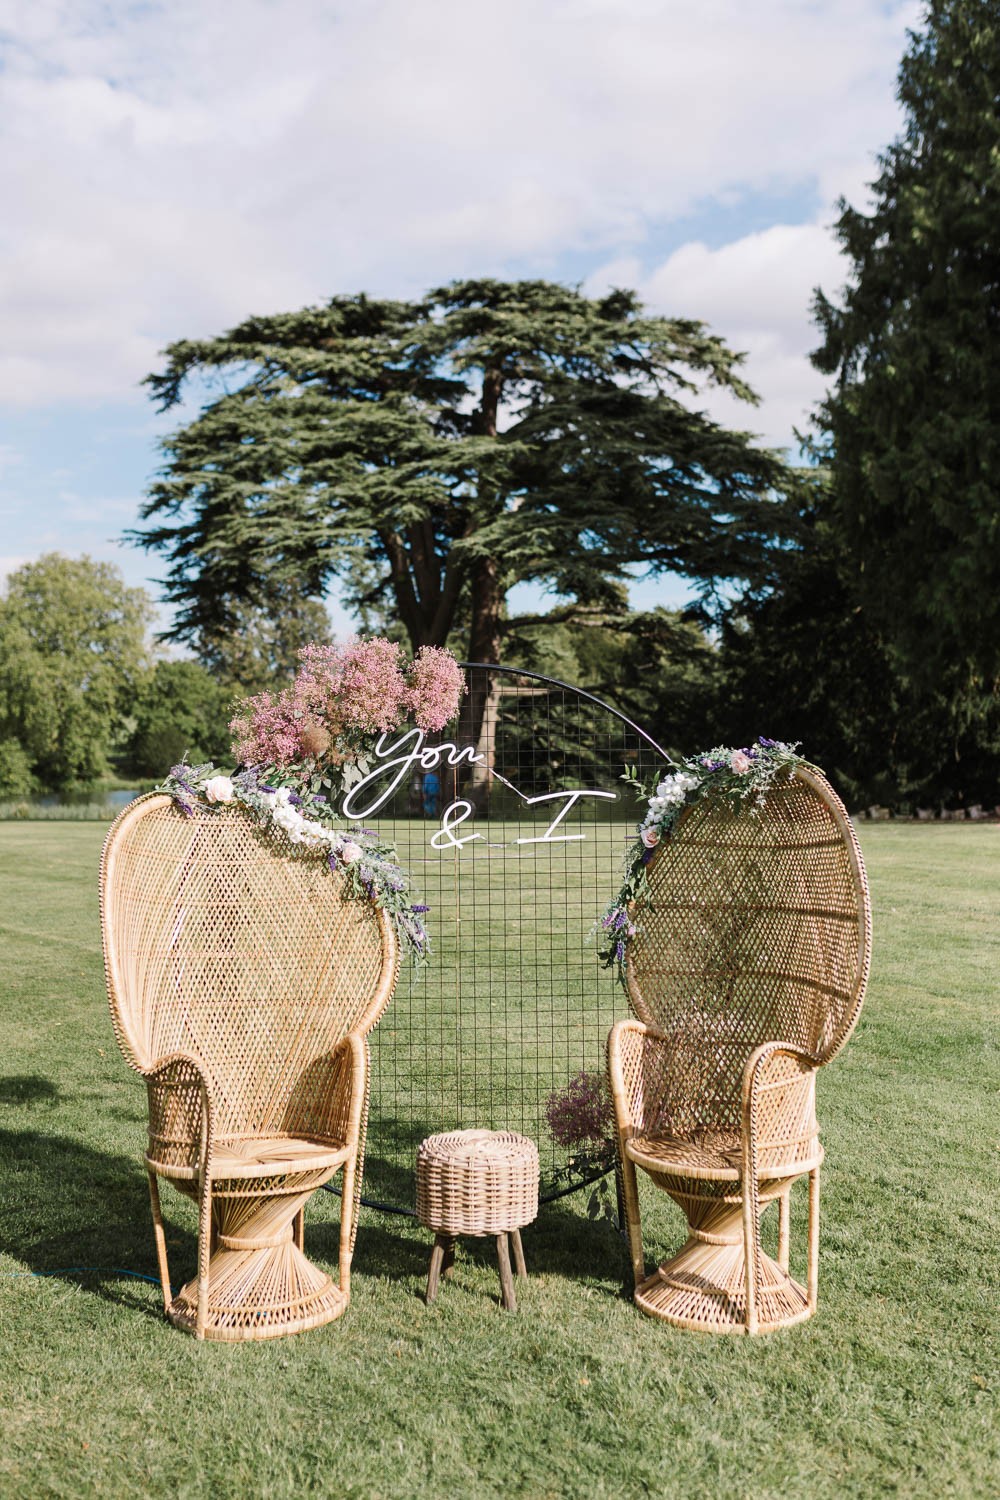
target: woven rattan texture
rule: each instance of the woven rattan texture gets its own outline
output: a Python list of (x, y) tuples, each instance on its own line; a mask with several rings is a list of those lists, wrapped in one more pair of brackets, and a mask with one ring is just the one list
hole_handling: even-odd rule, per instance
[[(634, 908), (638, 932), (630, 948), (627, 981), (635, 1020), (617, 1024), (609, 1039), (609, 1071), (617, 1125), (637, 1302), (645, 1311), (681, 1326), (719, 1331), (785, 1326), (815, 1311), (818, 1244), (818, 1172), (823, 1157), (815, 1111), (815, 1072), (842, 1048), (857, 1021), (865, 991), (870, 957), (870, 908), (863, 861), (846, 811), (823, 777), (800, 767), (780, 778), (756, 808), (737, 811), (706, 801), (692, 805), (648, 864), (650, 899)], [(644, 1276), (635, 1165), (680, 1203), (688, 1216), (691, 1238), (680, 1254), (648, 1278)], [(788, 1191), (796, 1177), (810, 1175), (809, 1287), (801, 1287), (788, 1276)], [(759, 1239), (759, 1210), (777, 1199), (780, 1209), (778, 1262), (764, 1256)]]
[(671, 1039), (670, 1058), (659, 1095), (660, 1108), (676, 1114), (676, 1129), (685, 1130), (706, 1124), (725, 1129), (738, 1128), (742, 1069), (754, 1047), (777, 1038), (802, 1048), (821, 1064), (844, 1044), (855, 1022), (868, 961), (867, 891), (854, 833), (832, 789), (809, 772), (782, 778), (754, 814), (696, 802), (657, 852), (648, 869), (652, 905), (642, 909), (629, 963), (629, 998), (636, 1015)]
[(417, 1152), (417, 1216), (420, 1223), (439, 1234), (481, 1236), (502, 1234), (532, 1222), (538, 1213), (539, 1159), (536, 1143), (516, 1133), (468, 1130), (435, 1135), (422, 1142)]
[(105, 889), (105, 923), (114, 940), (110, 957), (113, 1017), (125, 1052), (141, 1069), (177, 1052), (197, 1057), (212, 1095), (217, 1135), (296, 1134), (324, 1115), (332, 1087), (328, 1057), (349, 1030), (367, 1031), (377, 1017), (368, 1016), (383, 970), (383, 938), (376, 909), (345, 897), (343, 877), (332, 875), (320, 857), (281, 847), (276, 836), (262, 835), (239, 809), (182, 817), (165, 796), (147, 804), (127, 828), (109, 836), (107, 863), (114, 865)]
[[(154, 1222), (168, 1311), (175, 1322), (214, 1339), (260, 1338), (327, 1321), (345, 1308), (364, 1150), (368, 1088), (367, 1036), (391, 997), (397, 962), (396, 938), (383, 912), (349, 894), (345, 878), (328, 870), (321, 858), (262, 834), (239, 807), (182, 815), (164, 795), (134, 802), (112, 826), (102, 856), (101, 904), (109, 998), (116, 1035), (126, 1058), (147, 1080), (149, 1104), (148, 1166), (203, 1204), (198, 1277), (171, 1304), (157, 1191), (151, 1176)], [(340, 1288), (301, 1254), (301, 1210), (310, 1195), (342, 1166), (345, 1170)]]

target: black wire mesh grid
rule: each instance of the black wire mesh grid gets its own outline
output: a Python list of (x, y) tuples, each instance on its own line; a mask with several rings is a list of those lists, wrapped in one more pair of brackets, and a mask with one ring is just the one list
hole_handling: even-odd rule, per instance
[[(372, 1086), (363, 1201), (370, 1206), (413, 1213), (415, 1148), (430, 1134), (464, 1128), (512, 1129), (539, 1145), (544, 1202), (601, 1176), (600, 1153), (557, 1144), (546, 1120), (546, 1102), (580, 1073), (603, 1075), (605, 1036), (627, 1007), (619, 984), (598, 964), (592, 929), (619, 884), (625, 851), (634, 838), (639, 804), (620, 776), (629, 764), (642, 776), (664, 766), (665, 754), (643, 730), (595, 696), (548, 677), (496, 666), (467, 663), (470, 703), (485, 705), (474, 743), (464, 742), (459, 723), (434, 736), (411, 737), (397, 755), (401, 766), (381, 779), (382, 790), (398, 775), (399, 786), (382, 808), (362, 820), (393, 841), (424, 903), (433, 952), (429, 967), (401, 973), (394, 1000), (372, 1038)], [(402, 772), (402, 755), (423, 755)]]

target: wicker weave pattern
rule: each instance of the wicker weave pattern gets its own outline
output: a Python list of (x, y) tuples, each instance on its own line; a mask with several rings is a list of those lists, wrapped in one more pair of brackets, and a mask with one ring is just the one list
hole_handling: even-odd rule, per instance
[(421, 1224), (437, 1233), (452, 1235), (493, 1236), (515, 1230), (533, 1221), (538, 1214), (539, 1162), (537, 1146), (527, 1138), (512, 1132), (472, 1131), (449, 1132), (427, 1138), (417, 1150), (417, 1218)]
[[(147, 1080), (150, 1112), (147, 1162), (165, 1303), (173, 1321), (205, 1338), (263, 1338), (328, 1321), (347, 1306), (367, 1107), (368, 1055), (366, 1038), (391, 998), (397, 963), (396, 937), (381, 911), (347, 896), (343, 881), (326, 870), (318, 857), (265, 839), (238, 807), (183, 817), (165, 796), (150, 796), (128, 807), (109, 831), (102, 858), (101, 899), (108, 990), (115, 1033), (126, 1059)], [(165, 1176), (202, 1205), (199, 1276), (171, 1303), (156, 1177)], [(301, 1254), (301, 1211), (310, 1194), (341, 1167), (345, 1172), (339, 1288)]]
[[(753, 1332), (798, 1321), (815, 1310), (818, 1242), (818, 1172), (822, 1157), (815, 1112), (815, 1070), (841, 1050), (856, 1023), (866, 988), (870, 953), (870, 909), (863, 862), (843, 805), (820, 775), (800, 768), (775, 783), (759, 812), (751, 815), (696, 802), (649, 863), (651, 905), (635, 912), (639, 930), (631, 949), (627, 976), (630, 1000), (638, 1020), (618, 1023), (609, 1037), (609, 1073), (615, 1107), (637, 1302), (645, 1311), (685, 1327)], [(672, 1195), (688, 1215), (691, 1238), (678, 1256), (647, 1278), (643, 1261), (635, 1166)], [(802, 1288), (788, 1276), (788, 1190), (805, 1173), (811, 1177), (809, 1288)], [(769, 1261), (759, 1246), (759, 1210), (776, 1199), (780, 1209), (778, 1262)]]

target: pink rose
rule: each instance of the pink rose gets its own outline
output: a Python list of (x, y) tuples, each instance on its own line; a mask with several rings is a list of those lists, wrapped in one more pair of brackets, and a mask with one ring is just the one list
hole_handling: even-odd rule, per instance
[(652, 849), (656, 847), (660, 841), (660, 830), (654, 826), (649, 826), (641, 830), (640, 835), (641, 841), (647, 849)]
[(730, 761), (730, 767), (733, 772), (739, 774), (745, 774), (750, 768), (752, 763), (748, 756), (741, 750), (737, 750), (733, 752)]
[(362, 848), (357, 844), (350, 840), (346, 840), (342, 845), (339, 852), (341, 860), (346, 864), (352, 864), (362, 856), (363, 852)]

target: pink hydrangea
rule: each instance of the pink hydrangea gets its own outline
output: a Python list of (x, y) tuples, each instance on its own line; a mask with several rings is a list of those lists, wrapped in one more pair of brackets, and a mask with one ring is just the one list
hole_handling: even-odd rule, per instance
[(410, 669), (406, 703), (417, 726), (425, 731), (435, 732), (441, 729), (456, 715), (461, 698), (466, 689), (464, 674), (456, 659), (446, 649), (424, 646), (418, 652)]

